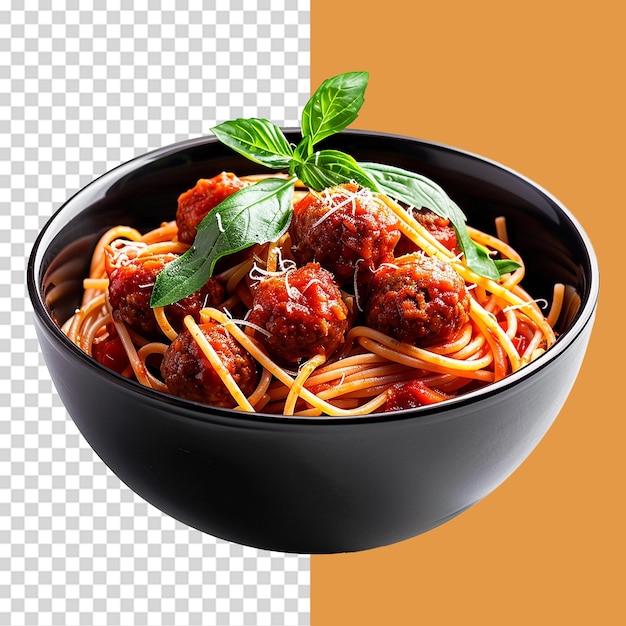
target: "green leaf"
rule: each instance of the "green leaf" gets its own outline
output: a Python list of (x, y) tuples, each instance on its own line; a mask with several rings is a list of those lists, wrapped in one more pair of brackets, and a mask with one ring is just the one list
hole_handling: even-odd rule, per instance
[(303, 109), (301, 125), (302, 135), (309, 138), (312, 145), (331, 135), (343, 130), (357, 118), (360, 109), (364, 102), (364, 94), (370, 74), (366, 72), (348, 72), (326, 80), (317, 89)]
[(466, 221), (464, 214), (439, 185), (425, 176), (396, 167), (375, 163), (360, 163), (361, 167), (376, 181), (379, 191), (408, 205), (417, 208), (427, 207), (442, 217), (449, 219), (453, 223)]
[(244, 119), (240, 118), (230, 121), (224, 122), (210, 129), (221, 142), (250, 160), (273, 169), (284, 169), (288, 167), (293, 155), (293, 149), (279, 127), (265, 119), (257, 118)]
[(493, 261), (501, 275), (512, 272), (522, 266), (518, 262), (508, 259), (497, 259)]
[[(471, 240), (466, 225), (466, 217), (458, 206), (437, 183), (426, 177), (397, 167), (373, 163), (360, 163), (361, 168), (377, 183), (377, 190), (401, 202), (419, 209), (423, 207), (428, 208), (440, 216), (449, 219), (456, 233), (459, 246), (465, 256), (467, 266), (482, 276), (497, 280), (502, 274), (512, 270), (503, 271), (489, 255), (488, 251)], [(509, 268), (516, 265), (514, 261), (510, 261)]]
[(468, 267), (480, 275), (490, 278), (497, 281), (501, 275), (494, 261), (489, 255), (488, 250), (474, 242), (470, 237), (465, 224), (460, 227), (456, 224), (452, 222), (456, 234), (459, 247), (463, 253)]
[(319, 190), (353, 180), (363, 186), (372, 187), (375, 183), (359, 165), (352, 156), (337, 150), (322, 150), (314, 153), (304, 161), (296, 164), (295, 172), (303, 183), (312, 189)]
[(269, 178), (237, 191), (208, 213), (198, 226), (194, 243), (188, 251), (164, 267), (157, 277), (151, 299), (151, 307), (164, 306), (173, 303), (191, 294), (203, 286), (212, 274), (216, 262), (222, 257), (253, 245), (277, 240), (287, 229), (292, 216), (292, 203), (295, 179)]

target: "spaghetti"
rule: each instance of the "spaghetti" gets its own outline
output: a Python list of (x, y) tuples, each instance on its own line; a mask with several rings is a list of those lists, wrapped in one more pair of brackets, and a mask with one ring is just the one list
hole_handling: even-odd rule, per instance
[[(181, 316), (175, 305), (142, 310), (149, 322), (137, 325), (112, 301), (111, 282), (116, 270), (138, 266), (148, 295), (155, 278), (147, 269), (183, 254), (191, 244), (179, 240), (176, 219), (144, 234), (125, 226), (115, 226), (103, 234), (94, 248), (80, 306), (61, 329), (83, 351), (124, 376), (159, 391), (173, 393), (189, 399), (243, 411), (306, 416), (353, 416), (440, 402), (501, 379), (537, 358), (557, 340), (553, 329), (563, 302), (563, 285), (556, 285), (551, 310), (546, 314), (520, 285), (524, 275), (524, 261), (508, 242), (505, 222), (497, 219), (497, 237), (469, 227), (470, 237), (499, 258), (516, 261), (520, 267), (496, 280), (481, 276), (467, 267), (458, 251), (446, 244), (409, 210), (387, 197), (372, 193), (365, 199), (385, 211), (397, 235), (391, 246), (393, 254), (382, 252), (377, 264), (361, 256), (353, 264), (352, 279), (329, 285), (337, 271), (320, 267), (315, 258), (305, 263), (298, 256), (297, 228), (292, 228), (274, 243), (253, 246), (230, 257), (220, 264), (198, 302), (185, 307)], [(456, 317), (442, 334), (438, 317), (448, 313), (437, 309), (426, 330), (414, 341), (405, 341), (364, 323), (367, 301), (375, 287), (377, 273), (394, 275), (426, 259), (443, 267), (441, 281), (456, 281), (458, 297), (450, 306)], [(284, 354), (275, 351), (271, 338), (283, 341), (289, 325), (276, 327), (273, 313), (297, 306), (318, 306), (300, 322), (297, 340), (304, 342), (307, 334), (333, 336), (326, 351), (317, 340), (309, 351), (293, 354), (292, 343)], [(286, 304), (272, 291), (272, 303), (259, 313), (257, 286), (273, 281), (295, 300)], [(300, 206), (317, 199), (332, 203), (333, 189), (319, 193), (301, 189), (296, 194), (293, 205)], [(193, 391), (186, 385), (172, 385), (162, 371), (165, 358), (173, 362), (174, 375), (192, 378)], [(342, 209), (355, 216), (365, 195), (350, 195), (343, 186)], [(317, 227), (337, 219), (337, 207), (331, 213), (311, 216)], [(414, 294), (395, 308), (409, 309), (419, 298)], [(205, 397), (203, 387), (220, 386), (220, 394)], [(354, 224), (344, 216), (342, 227), (356, 231)], [(260, 179), (256, 177), (241, 177), (244, 186)], [(384, 292), (380, 300), (387, 302), (392, 296)]]

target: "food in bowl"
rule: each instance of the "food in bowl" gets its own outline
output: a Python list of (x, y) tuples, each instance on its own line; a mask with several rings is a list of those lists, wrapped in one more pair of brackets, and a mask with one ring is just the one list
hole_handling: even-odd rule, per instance
[[(521, 257), (502, 239), (472, 229), (472, 238), (502, 260), (514, 260), (516, 269), (495, 280), (471, 272), (457, 252), (456, 238), (448, 222), (424, 208), (409, 212), (389, 198), (351, 183), (315, 191), (302, 191), (289, 230), (277, 240), (223, 256), (217, 270), (199, 289), (175, 302), (152, 308), (150, 303), (158, 273), (194, 245), (179, 241), (177, 220), (144, 234), (124, 226), (113, 227), (102, 236), (94, 251), (81, 308), (62, 326), (68, 337), (99, 362), (152, 388), (215, 406), (288, 415), (355, 415), (406, 408), (439, 402), (500, 379), (538, 357), (556, 341), (552, 325), (559, 315), (564, 286), (557, 283), (552, 307), (546, 318), (539, 305), (519, 286), (524, 270)], [(220, 211), (209, 196), (204, 208)], [(180, 201), (178, 219), (187, 218)], [(223, 191), (214, 179), (211, 186)], [(207, 187), (204, 178), (197, 187)]]
[[(313, 96), (303, 115), (303, 138), (294, 150), (279, 129), (264, 120), (235, 120), (215, 127), (215, 135), (236, 151), (280, 172), (241, 176), (224, 171), (199, 180), (193, 188), (181, 191), (172, 219), (145, 233), (121, 224), (108, 229), (95, 247), (80, 308), (62, 327), (70, 339), (99, 362), (154, 389), (213, 406), (270, 414), (350, 416), (404, 409), (440, 402), (505, 378), (539, 356), (557, 341), (553, 326), (560, 314), (565, 285), (556, 283), (550, 309), (544, 314), (537, 301), (523, 289), (524, 260), (507, 242), (506, 221), (498, 218), (496, 236), (467, 226), (461, 210), (436, 183), (417, 173), (374, 163), (359, 163), (337, 150), (313, 150), (316, 143), (343, 129), (356, 113), (346, 117), (347, 102), (361, 101), (368, 75), (353, 72), (327, 80)], [(325, 103), (329, 92), (333, 97), (335, 110)], [(337, 127), (330, 123), (333, 115), (342, 117)]]

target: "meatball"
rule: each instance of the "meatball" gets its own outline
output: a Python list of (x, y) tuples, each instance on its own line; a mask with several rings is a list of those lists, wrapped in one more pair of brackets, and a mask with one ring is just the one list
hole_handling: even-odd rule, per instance
[(269, 276), (260, 281), (253, 290), (253, 305), (247, 320), (266, 330), (268, 334), (262, 339), (269, 353), (279, 361), (292, 364), (319, 354), (329, 357), (343, 344), (348, 326), (348, 309), (331, 274), (317, 263), (309, 263), (304, 266), (276, 276)]
[[(109, 267), (109, 300), (112, 308), (129, 327), (148, 338), (162, 338), (163, 334), (155, 318), (150, 302), (156, 277), (167, 263), (175, 259), (177, 255), (169, 254), (137, 257), (118, 266)], [(214, 278), (210, 278), (202, 288), (181, 300), (165, 307), (165, 314), (171, 325), (177, 330), (181, 329), (185, 315), (190, 314), (197, 320), (201, 309), (207, 306), (217, 306), (222, 303), (224, 296), (224, 287)]]
[(185, 243), (192, 243), (195, 237), (197, 226), (208, 213), (225, 199), (249, 184), (240, 179), (233, 173), (224, 172), (210, 179), (200, 179), (194, 187), (179, 196), (176, 217), (176, 221), (178, 229), (178, 239)]
[[(420, 210), (413, 211), (413, 217), (437, 240), (444, 246), (456, 255), (460, 253), (456, 233), (448, 218), (442, 217), (429, 209), (424, 208)], [(407, 237), (403, 236), (397, 246), (394, 255), (399, 256), (403, 254), (416, 252), (420, 249)]]
[(345, 184), (330, 188), (320, 193), (310, 192), (294, 206), (291, 234), (295, 244), (292, 252), (299, 264), (315, 261), (334, 274), (339, 285), (352, 284), (356, 273), (361, 281), (367, 283), (371, 277), (371, 273), (379, 264), (392, 258), (395, 247), (400, 238), (399, 220), (387, 207), (368, 190), (353, 184)]
[[(230, 393), (205, 356), (190, 332), (185, 328), (170, 345), (164, 355), (160, 369), (163, 380), (172, 394), (186, 399), (224, 408), (232, 408), (235, 403)], [(258, 375), (254, 359), (237, 343), (223, 326), (213, 321), (199, 325), (199, 327), (244, 394), (249, 396), (256, 386)]]
[(398, 265), (388, 264), (379, 269), (372, 280), (370, 293), (365, 305), (365, 320), (367, 325), (400, 341), (423, 347), (442, 343), (454, 336), (467, 323), (470, 304), (470, 296), (463, 280), (448, 263), (417, 253)]

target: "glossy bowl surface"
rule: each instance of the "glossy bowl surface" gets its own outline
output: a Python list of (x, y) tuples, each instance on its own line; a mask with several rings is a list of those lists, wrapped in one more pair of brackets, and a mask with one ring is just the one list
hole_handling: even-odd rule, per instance
[[(534, 449), (558, 414), (579, 372), (594, 320), (599, 284), (597, 260), (591, 245), (577, 221), (555, 198), (531, 181), (499, 164), (449, 147), (400, 136), (360, 131), (343, 131), (328, 144), (361, 160), (388, 163), (424, 174), (442, 185), (467, 214), (470, 225), (492, 232), (495, 216), (506, 216), (511, 243), (522, 253), (527, 265), (525, 288), (537, 298), (551, 299), (553, 282), (567, 283), (571, 313), (559, 322), (559, 342), (533, 363), (499, 383), (440, 405), (362, 418), (293, 418), (247, 414), (199, 405), (144, 388), (100, 366), (67, 340), (58, 327), (75, 309), (93, 244), (106, 227), (124, 223), (145, 230), (174, 217), (177, 196), (201, 179), (228, 169), (242, 175), (260, 170), (212, 138), (200, 138), (168, 146), (132, 160), (103, 175), (66, 202), (49, 221), (33, 247), (28, 268), (28, 287), (41, 349), (61, 399), (84, 437), (113, 472), (135, 492), (170, 516), (211, 535), (258, 548), (301, 553), (327, 553), (363, 550), (397, 542), (430, 530), (464, 511), (502, 483)], [(289, 140), (298, 140), (298, 131), (286, 129)]]

